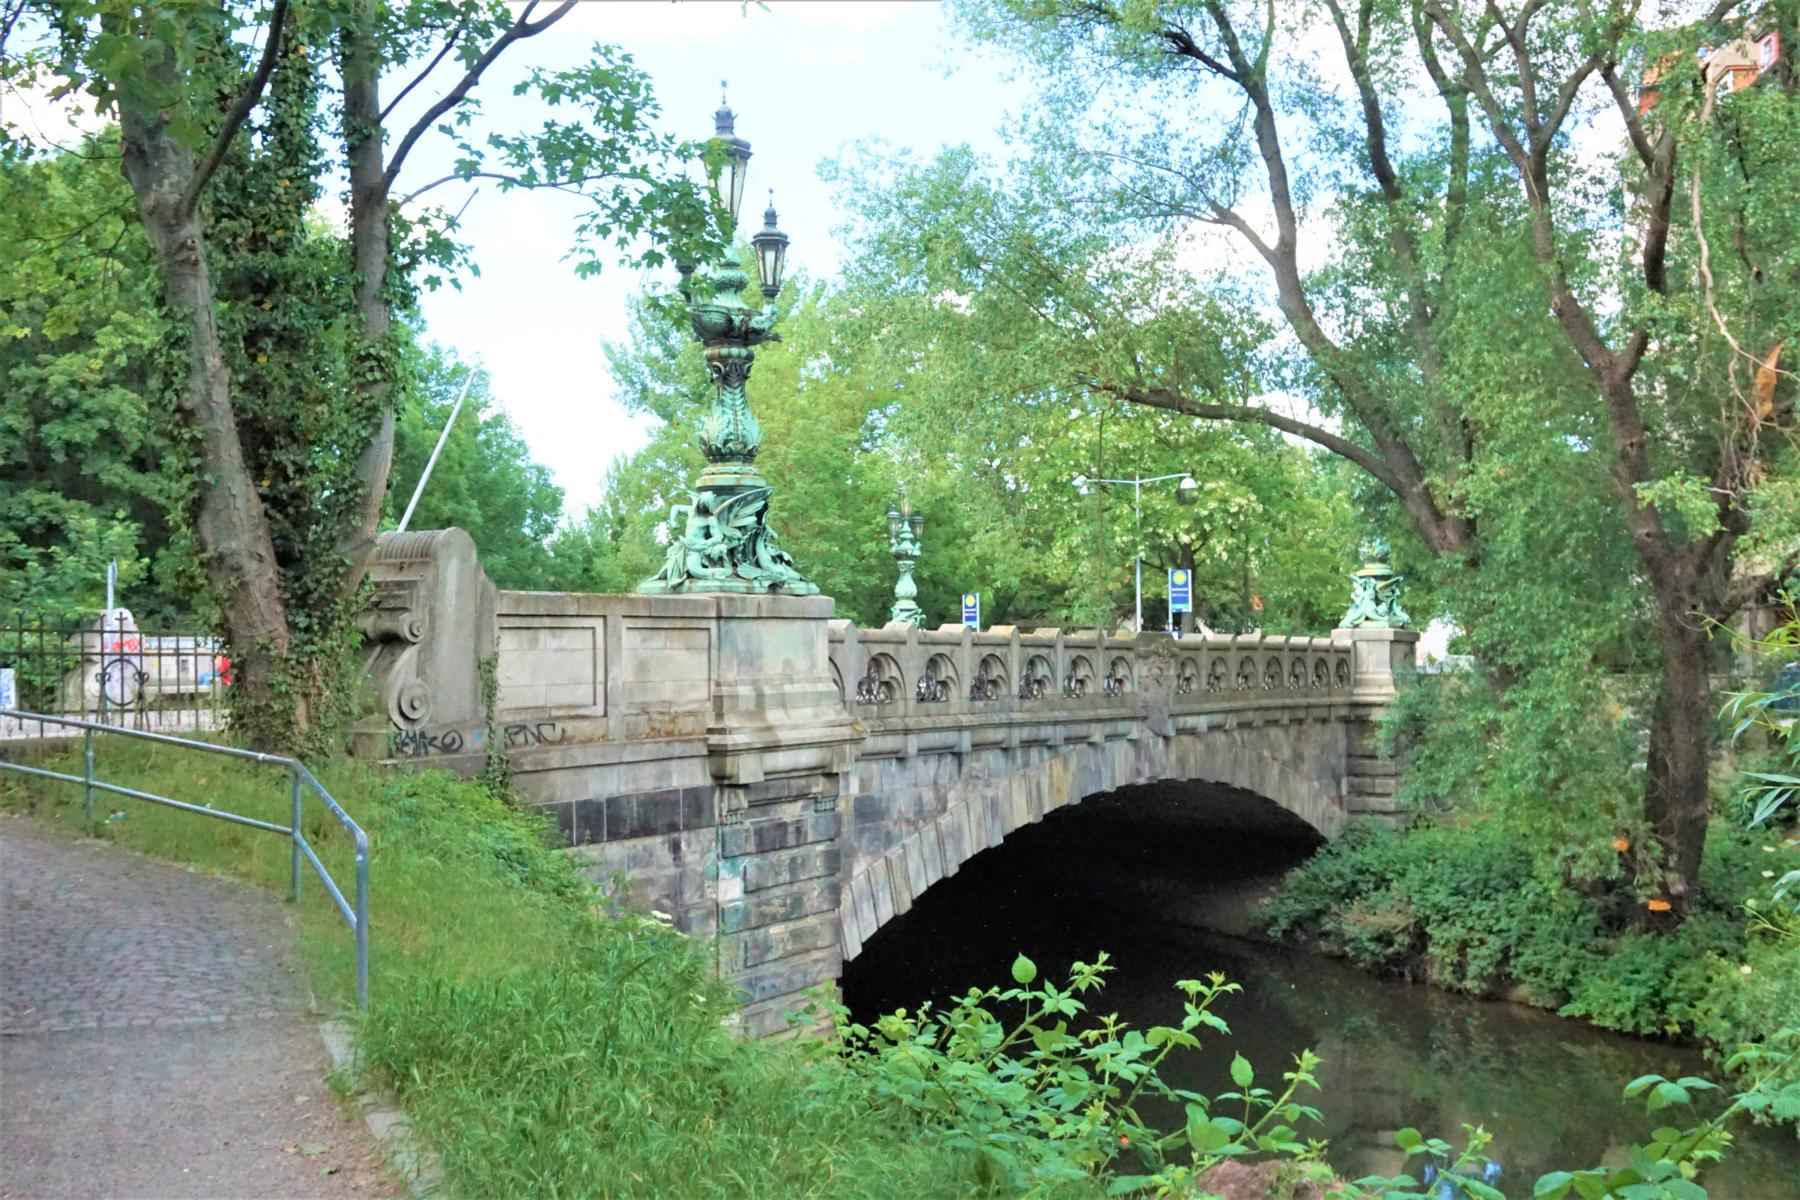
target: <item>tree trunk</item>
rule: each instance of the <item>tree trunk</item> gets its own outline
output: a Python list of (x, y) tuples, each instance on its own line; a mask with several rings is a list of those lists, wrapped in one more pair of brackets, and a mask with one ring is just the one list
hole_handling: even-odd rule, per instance
[(1663, 656), (1662, 675), (1650, 725), (1644, 810), (1664, 853), (1670, 899), (1681, 909), (1697, 897), (1701, 860), (1710, 814), (1709, 768), (1714, 727), (1707, 657), (1709, 633), (1688, 604), (1678, 608), (1660, 595), (1658, 601)]
[(307, 727), (305, 707), (273, 713), (291, 639), (274, 546), (259, 492), (247, 469), (231, 399), (231, 377), (214, 317), (215, 298), (199, 216), (184, 204), (183, 195), (194, 169), (192, 153), (169, 136), (163, 123), (128, 110), (122, 116), (122, 162), (163, 275), (165, 302), (172, 313), (186, 324), (190, 345), (182, 405), (187, 421), (199, 436), (201, 483), (196, 529), (211, 589), (222, 613), (226, 642), (234, 663), (232, 709), (253, 742), (266, 744)]
[(387, 342), (391, 327), (391, 310), (385, 289), (390, 242), (389, 190), (385, 178), (379, 95), (380, 59), (374, 39), (375, 17), (370, 4), (363, 0), (342, 34), (342, 67), (344, 79), (344, 127), (350, 188), (350, 221), (356, 304), (361, 318), (362, 351), (358, 387), (382, 412), (379, 427), (358, 458), (358, 474), (365, 487), (354, 524), (344, 533), (337, 547), (347, 562), (343, 594), (349, 596), (361, 585), (374, 545), (392, 463), (396, 418), (390, 395)]

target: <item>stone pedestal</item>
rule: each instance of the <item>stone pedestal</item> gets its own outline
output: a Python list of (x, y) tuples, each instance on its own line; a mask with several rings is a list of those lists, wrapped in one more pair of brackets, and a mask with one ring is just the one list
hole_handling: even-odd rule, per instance
[(1398, 692), (1399, 685), (1413, 672), (1419, 633), (1415, 630), (1368, 626), (1335, 630), (1333, 641), (1348, 644), (1352, 652), (1351, 719), (1347, 728), (1348, 742), (1344, 792), (1346, 813), (1397, 822), (1401, 812), (1396, 796), (1399, 766), (1395, 759), (1381, 754), (1379, 724)]
[(454, 529), (380, 534), (369, 567), (370, 594), (359, 620), (363, 637), (362, 660), (372, 711), (351, 730), (353, 751), (373, 757), (474, 751), (469, 731), (482, 727), (486, 717), (480, 664), (495, 653), (495, 590), (478, 563), (474, 542), (465, 531)]

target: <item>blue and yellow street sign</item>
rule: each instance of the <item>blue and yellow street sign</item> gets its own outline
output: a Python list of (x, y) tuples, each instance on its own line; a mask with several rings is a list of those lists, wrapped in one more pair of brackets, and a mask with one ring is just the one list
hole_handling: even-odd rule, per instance
[(1169, 609), (1171, 613), (1193, 612), (1191, 572), (1182, 568), (1170, 568), (1168, 572), (1168, 587)]
[(966, 627), (979, 631), (980, 627), (980, 598), (979, 593), (964, 593), (962, 599), (962, 622)]

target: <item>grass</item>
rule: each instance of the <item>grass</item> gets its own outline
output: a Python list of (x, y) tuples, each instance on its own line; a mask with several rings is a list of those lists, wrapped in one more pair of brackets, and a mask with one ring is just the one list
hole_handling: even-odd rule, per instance
[[(548, 844), (545, 825), (468, 783), (440, 773), (394, 774), (349, 761), (314, 770), (371, 839), (371, 1010), (353, 1017), (353, 938), (309, 869), (297, 913), (301, 948), (316, 995), (356, 1019), (359, 1071), (395, 1094), (442, 1159), (451, 1190), (461, 1196), (925, 1197), (981, 1195), (972, 1159), (944, 1151), (933, 1133), (879, 1101), (837, 1061), (782, 1043), (746, 1043), (726, 1028), (734, 1005), (708, 968), (702, 945), (651, 921), (596, 911), (594, 892)], [(241, 877), (286, 894), (290, 848), (280, 836), (133, 800), (105, 797), (100, 835), (147, 854)], [(105, 738), (96, 747), (101, 779), (284, 823), (289, 792), (278, 770)], [(83, 826), (80, 787), (0, 772), (0, 803), (79, 831)], [(309, 802), (307, 831), (342, 887), (353, 877), (350, 841), (331, 817)], [(73, 756), (46, 764), (74, 771)]]

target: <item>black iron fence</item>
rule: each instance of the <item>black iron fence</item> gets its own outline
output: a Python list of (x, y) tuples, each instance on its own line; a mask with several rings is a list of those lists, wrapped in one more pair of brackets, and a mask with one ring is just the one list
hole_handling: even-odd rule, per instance
[[(202, 633), (140, 629), (128, 610), (114, 609), (102, 614), (52, 614), (19, 610), (0, 614), (0, 708), (97, 722), (122, 728), (170, 733), (214, 730), (222, 727), (232, 667), (219, 638)], [(23, 718), (0, 718), (0, 738), (61, 736), (60, 727)]]

